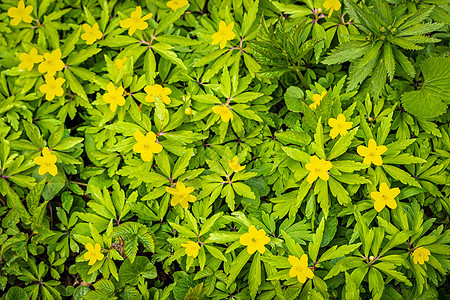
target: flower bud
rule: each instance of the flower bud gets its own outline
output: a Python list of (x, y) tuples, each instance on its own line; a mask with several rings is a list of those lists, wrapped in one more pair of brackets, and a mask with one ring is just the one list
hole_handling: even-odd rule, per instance
[(370, 256), (369, 259), (370, 262), (373, 262), (375, 258), (374, 256)]
[(322, 8), (318, 8), (317, 11), (319, 14), (323, 12)]
[(378, 29), (382, 32), (386, 32), (386, 28), (385, 27), (381, 27)]
[(192, 113), (192, 109), (188, 107), (188, 108), (185, 109), (185, 113), (186, 115), (190, 115)]

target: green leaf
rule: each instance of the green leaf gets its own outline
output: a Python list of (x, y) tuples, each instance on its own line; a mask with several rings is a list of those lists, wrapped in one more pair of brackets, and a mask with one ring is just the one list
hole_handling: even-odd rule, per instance
[(120, 280), (131, 285), (137, 285), (141, 277), (148, 279), (152, 279), (157, 277), (157, 272), (156, 268), (150, 261), (147, 257), (141, 256), (137, 256), (133, 263), (130, 262), (130, 260), (125, 260), (121, 266), (119, 270), (119, 276)]
[[(281, 233), (288, 249), (290, 254), (291, 254), (299, 258), (304, 254), (304, 252), (301, 246), (294, 241), (284, 230), (281, 230)], [(278, 262), (275, 266), (278, 267), (282, 267), (283, 265), (289, 266), (290, 265), (288, 261), (283, 257), (284, 264), (283, 263), (279, 264)]]
[(24, 120), (22, 121), (25, 129), (25, 132), (28, 137), (34, 145), (42, 149), (44, 146), (44, 142), (39, 130), (37, 126), (33, 124), (30, 124), (28, 121)]
[(447, 106), (450, 102), (450, 94), (446, 91), (450, 83), (450, 58), (441, 58), (431, 58), (424, 61), (421, 67), (422, 73), (423, 71), (424, 82), (420, 89), (416, 91), (407, 92), (402, 95), (402, 105), (408, 112), (421, 117), (428, 118), (434, 118), (446, 112), (447, 110)]
[(170, 50), (174, 48), (171, 45), (163, 43), (159, 43), (152, 45), (152, 49), (159, 54), (164, 58), (170, 61), (185, 70), (187, 70), (187, 69), (182, 60), (177, 56), (175, 52), (174, 52)]
[(289, 130), (289, 131), (275, 133), (275, 137), (281, 142), (287, 144), (292, 144), (300, 146), (305, 146), (309, 144), (311, 140), (310, 136), (306, 133), (302, 132), (298, 132)]
[(185, 154), (182, 155), (176, 162), (173, 168), (172, 174), (172, 178), (175, 179), (177, 178), (185, 172), (187, 167), (188, 167), (190, 160), (193, 155), (193, 151), (192, 149), (188, 149)]
[(29, 298), (26, 293), (22, 288), (16, 286), (12, 286), (8, 291), (6, 295), (5, 300), (28, 300)]
[(327, 65), (336, 64), (341, 64), (348, 61), (353, 61), (359, 58), (368, 52), (371, 48), (368, 42), (352, 41), (343, 44), (339, 46), (332, 50), (331, 54), (322, 62)]
[(255, 299), (257, 293), (261, 283), (261, 269), (260, 254), (261, 253), (257, 252), (252, 261), (249, 272), (248, 278), (250, 293), (251, 299)]
[(80, 26), (78, 26), (78, 28), (70, 33), (66, 38), (62, 46), (61, 45), (62, 58), (64, 58), (68, 56), (75, 48), (75, 44), (78, 42), (82, 27)]
[(304, 98), (304, 94), (302, 90), (298, 87), (294, 86), (290, 86), (286, 91), (284, 95), (285, 104), (288, 109), (294, 112), (301, 112), (302, 110), (302, 101)]
[(86, 101), (89, 101), (85, 91), (81, 84), (79, 82), (69, 69), (65, 69), (64, 72), (65, 77), (70, 88), (75, 94), (80, 96), (80, 97)]
[(311, 241), (308, 246), (309, 257), (310, 257), (312, 261), (316, 262), (321, 243), (322, 243), (323, 234), (324, 232), (325, 220), (323, 217)]
[(227, 282), (227, 287), (229, 287), (233, 282), (234, 284), (235, 280), (249, 259), (250, 259), (251, 255), (249, 254), (248, 253), (246, 248), (245, 247), (233, 261), (232, 261), (230, 270)]
[(389, 76), (391, 82), (393, 79), (393, 78), (395, 71), (395, 61), (392, 50), (392, 47), (390, 43), (385, 43), (383, 49), (383, 57), (388, 76)]
[(383, 168), (389, 175), (405, 184), (412, 185), (412, 186), (421, 187), (420, 185), (415, 178), (414, 178), (408, 173), (396, 167), (384, 164), (382, 166)]
[(45, 200), (49, 200), (53, 199), (66, 184), (66, 178), (65, 173), (61, 171), (63, 170), (58, 170), (58, 173), (54, 176), (46, 175), (50, 177), (43, 191), (42, 196)]
[(300, 161), (298, 162), (309, 163), (310, 161), (310, 155), (298, 149), (291, 147), (282, 147), (283, 151), (290, 157), (295, 160)]
[(124, 241), (124, 251), (132, 263), (135, 260), (138, 248), (138, 240), (142, 243), (148, 251), (154, 252), (154, 241), (147, 227), (143, 224), (138, 223), (134, 222), (127, 222), (115, 228), (113, 232), (112, 237), (121, 237)]
[(374, 267), (397, 280), (397, 281), (402, 282), (409, 286), (412, 286), (411, 282), (410, 282), (404, 274), (400, 272), (395, 270), (395, 265), (390, 263), (384, 262), (379, 262), (381, 263), (374, 264)]
[(201, 236), (207, 233), (212, 227), (215, 223), (223, 214), (223, 212), (218, 212), (220, 213), (217, 213), (213, 216), (205, 221), (201, 228), (199, 235), (200, 236)]
[(360, 127), (356, 127), (349, 132), (345, 135), (340, 137), (335, 144), (331, 150), (329, 155), (328, 156), (328, 160), (331, 160), (338, 157), (346, 152), (352, 141), (359, 128)]
[(322, 262), (345, 256), (347, 254), (352, 252), (357, 249), (361, 246), (361, 242), (356, 244), (348, 245), (344, 245), (339, 247), (335, 245), (329, 249), (324, 253), (322, 255), (318, 261), (318, 262)]
[(33, 188), (29, 193), (26, 198), (27, 205), (29, 213), (30, 212), (34, 212), (36, 209), (39, 203), (39, 201), (46, 183), (45, 179), (43, 179), (33, 187)]
[(84, 139), (85, 138), (77, 137), (68, 137), (66, 138), (61, 140), (57, 145), (53, 147), (53, 150), (62, 151), (68, 150), (72, 148), (81, 143)]
[(214, 257), (219, 259), (225, 262), (227, 262), (228, 261), (224, 255), (221, 253), (223, 252), (212, 246), (206, 245), (205, 245), (205, 246), (209, 253), (214, 256)]
[(103, 49), (97, 48), (96, 44), (89, 47), (84, 49), (83, 49), (79, 52), (74, 52), (70, 55), (69, 56), (67, 60), (67, 65), (72, 66), (77, 65), (84, 62), (89, 58), (100, 52)]

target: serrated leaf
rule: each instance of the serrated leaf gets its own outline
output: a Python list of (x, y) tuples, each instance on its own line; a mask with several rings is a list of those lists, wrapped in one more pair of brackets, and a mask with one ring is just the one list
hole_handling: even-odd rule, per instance
[(424, 82), (420, 89), (416, 91), (407, 92), (402, 95), (402, 105), (408, 112), (421, 117), (428, 118), (433, 118), (439, 116), (447, 111), (447, 104), (450, 103), (450, 96), (447, 90), (450, 85), (450, 58), (432, 58), (424, 61), (421, 68), (424, 76)]

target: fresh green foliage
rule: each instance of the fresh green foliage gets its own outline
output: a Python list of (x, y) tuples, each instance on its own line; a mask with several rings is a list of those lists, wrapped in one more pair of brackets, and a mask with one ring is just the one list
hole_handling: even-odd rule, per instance
[(45, 299), (175, 299), (448, 299), (450, 264), (450, 113), (449, 2), (433, 0), (307, 0), (207, 0), (91, 1), (7, 0), (0, 7), (0, 300)]

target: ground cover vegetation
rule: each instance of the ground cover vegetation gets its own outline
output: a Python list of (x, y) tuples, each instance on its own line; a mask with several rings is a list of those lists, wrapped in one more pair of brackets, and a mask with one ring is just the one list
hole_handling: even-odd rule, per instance
[(144, 1), (88, 0), (3, 0), (0, 9), (0, 299), (262, 299), (449, 299), (450, 241), (450, 113), (449, 2), (441, 0), (148, 0)]

